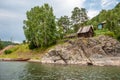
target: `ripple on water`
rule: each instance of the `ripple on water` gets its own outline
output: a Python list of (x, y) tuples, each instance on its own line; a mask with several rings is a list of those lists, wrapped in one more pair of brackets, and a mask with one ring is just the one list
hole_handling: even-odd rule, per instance
[(105, 67), (89, 66), (70, 65), (58, 65), (42, 64), (37, 63), (17, 62), (0, 62), (0, 80), (120, 80), (120, 67), (111, 67), (113, 66)]

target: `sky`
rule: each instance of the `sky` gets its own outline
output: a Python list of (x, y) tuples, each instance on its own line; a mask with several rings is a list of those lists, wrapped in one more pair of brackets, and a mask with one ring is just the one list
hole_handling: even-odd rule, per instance
[(28, 11), (35, 6), (40, 6), (44, 4), (44, 3), (48, 3), (52, 7), (54, 11), (54, 15), (58, 18), (61, 16), (62, 16), (66, 15), (70, 17), (71, 15), (71, 11), (75, 8), (73, 7), (86, 8), (87, 10), (87, 14), (90, 19), (97, 15), (102, 9), (104, 9), (108, 10), (114, 8), (116, 4), (118, 4), (120, 1), (120, 0), (0, 0), (0, 39), (3, 40), (8, 41), (21, 42), (26, 39), (25, 38), (23, 28), (23, 20), (27, 19), (26, 18), (26, 11)]

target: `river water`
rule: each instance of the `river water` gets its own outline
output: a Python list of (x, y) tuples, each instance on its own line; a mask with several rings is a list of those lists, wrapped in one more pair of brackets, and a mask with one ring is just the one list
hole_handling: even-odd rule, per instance
[(120, 80), (120, 67), (115, 67), (109, 66), (103, 67), (91, 66), (87, 66), (71, 65), (61, 65), (45, 64), (36, 63), (20, 62), (0, 62), (0, 80)]

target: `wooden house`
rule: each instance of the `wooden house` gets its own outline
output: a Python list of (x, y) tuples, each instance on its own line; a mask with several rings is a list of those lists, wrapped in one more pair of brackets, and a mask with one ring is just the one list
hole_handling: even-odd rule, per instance
[(91, 25), (88, 26), (80, 27), (77, 33), (77, 36), (80, 37), (93, 37), (94, 35), (94, 33), (93, 26)]
[(106, 21), (104, 21), (98, 24), (98, 29), (103, 29), (104, 28), (104, 24), (106, 24)]

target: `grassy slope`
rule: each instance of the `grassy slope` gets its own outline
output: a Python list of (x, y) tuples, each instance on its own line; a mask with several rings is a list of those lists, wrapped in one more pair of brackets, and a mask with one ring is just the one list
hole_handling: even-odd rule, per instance
[(113, 37), (115, 38), (115, 34), (107, 29), (102, 29), (100, 30), (95, 30), (95, 36), (104, 35), (108, 36)]
[(29, 49), (28, 44), (25, 44), (17, 45), (14, 47), (10, 49), (7, 49), (13, 52), (9, 54), (2, 53), (0, 56), (0, 58), (27, 58), (36, 59), (40, 59), (42, 56), (43, 55), (48, 52), (48, 51), (56, 46), (63, 44), (65, 45), (64, 42), (66, 39), (62, 40), (58, 40), (57, 44), (49, 47), (50, 48), (45, 49), (41, 48), (43, 49), (39, 48), (32, 50)]
[(20, 44), (22, 45), (17, 45), (14, 47), (8, 50), (11, 50), (13, 52), (9, 54), (2, 53), (0, 56), (0, 58), (27, 58), (38, 59), (45, 53), (47, 53), (45, 52), (49, 49), (37, 49), (31, 50), (28, 48), (28, 44)]

